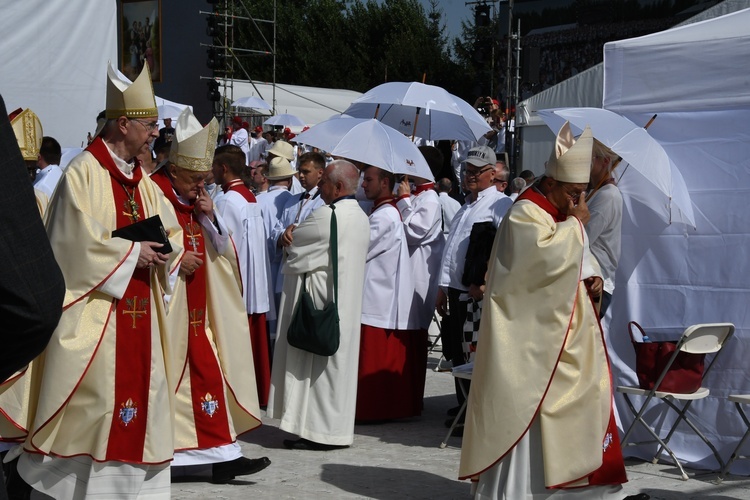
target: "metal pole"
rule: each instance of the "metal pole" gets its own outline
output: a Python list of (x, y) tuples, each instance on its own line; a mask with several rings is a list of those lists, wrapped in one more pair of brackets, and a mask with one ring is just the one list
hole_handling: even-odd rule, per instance
[(276, 25), (277, 17), (277, 7), (276, 0), (274, 0), (273, 37), (273, 93), (272, 97), (273, 115), (277, 114), (276, 109), (277, 102), (276, 99), (276, 43), (277, 23)]

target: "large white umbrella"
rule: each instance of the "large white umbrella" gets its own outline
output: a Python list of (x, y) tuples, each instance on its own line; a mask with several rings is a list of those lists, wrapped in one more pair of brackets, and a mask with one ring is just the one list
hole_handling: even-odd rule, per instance
[(265, 125), (271, 125), (289, 127), (304, 127), (306, 124), (302, 119), (294, 115), (290, 114), (280, 114), (271, 117), (264, 122)]
[(272, 110), (272, 106), (262, 99), (258, 97), (251, 96), (249, 97), (243, 97), (236, 100), (231, 104), (232, 107), (236, 107), (251, 108), (261, 110)]
[(374, 118), (405, 134), (431, 140), (447, 139), (476, 141), (483, 135), (491, 130), (485, 119), (469, 104), (440, 87), (414, 82), (389, 82), (375, 87), (353, 101), (350, 107), (343, 111), (345, 115), (360, 118)]
[(298, 135), (295, 140), (300, 143), (315, 147), (325, 151), (334, 156), (342, 157), (372, 165), (396, 174), (405, 174), (426, 179), (433, 180), (433, 175), (425, 159), (419, 150), (408, 137), (392, 128), (374, 119), (362, 119), (347, 117), (338, 117), (315, 125), (308, 130)]
[(597, 108), (563, 108), (539, 111), (539, 115), (556, 134), (567, 119), (570, 123), (573, 132), (578, 135), (587, 125), (591, 127), (594, 137), (620, 156), (623, 161), (615, 171), (619, 189), (623, 194), (648, 206), (667, 222), (682, 222), (695, 227), (694, 213), (690, 196), (682, 176), (662, 146), (642, 127), (637, 125), (625, 117), (608, 110)]

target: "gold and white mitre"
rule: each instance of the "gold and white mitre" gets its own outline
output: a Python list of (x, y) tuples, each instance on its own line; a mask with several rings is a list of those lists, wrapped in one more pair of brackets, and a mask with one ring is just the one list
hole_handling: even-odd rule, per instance
[(27, 108), (13, 118), (10, 123), (12, 127), (24, 160), (37, 161), (43, 136), (43, 131), (41, 123), (37, 115), (31, 109)]
[(123, 116), (130, 118), (154, 117), (158, 115), (150, 72), (147, 64), (145, 64), (139, 76), (131, 83), (123, 79), (109, 63), (107, 72), (108, 76), (106, 99), (106, 119), (113, 119)]
[(558, 133), (554, 148), (546, 165), (545, 176), (550, 177), (560, 182), (585, 184), (589, 182), (592, 162), (592, 153), (594, 138), (588, 125), (576, 141), (567, 120)]
[(216, 118), (212, 119), (206, 127), (202, 126), (189, 107), (186, 107), (179, 116), (175, 128), (175, 134), (173, 138), (169, 156), (169, 161), (179, 167), (194, 171), (206, 172), (211, 170), (219, 128)]

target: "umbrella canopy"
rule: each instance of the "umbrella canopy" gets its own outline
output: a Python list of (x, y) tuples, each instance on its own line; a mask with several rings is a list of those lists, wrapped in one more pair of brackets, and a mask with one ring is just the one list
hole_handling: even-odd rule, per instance
[(351, 106), (344, 111), (345, 115), (360, 118), (375, 118), (402, 133), (432, 140), (450, 139), (475, 141), (491, 130), (485, 119), (469, 104), (440, 87), (414, 82), (390, 82), (377, 86), (353, 101)]
[(375, 166), (396, 174), (405, 174), (433, 181), (432, 172), (420, 151), (406, 136), (394, 129), (374, 119), (361, 119), (348, 117), (332, 118), (316, 125), (296, 137), (297, 142), (322, 149), (333, 156), (343, 157)]
[(280, 114), (271, 117), (264, 122), (265, 125), (271, 125), (289, 127), (304, 127), (306, 124), (302, 119), (294, 115), (290, 114)]
[(668, 222), (681, 222), (696, 227), (692, 204), (684, 179), (663, 148), (646, 130), (624, 117), (608, 110), (597, 108), (563, 108), (539, 111), (539, 115), (554, 132), (559, 131), (565, 121), (569, 121), (574, 133), (581, 133), (585, 126), (589, 125), (595, 138), (619, 155), (627, 166), (621, 163), (615, 171), (619, 187), (622, 193), (647, 205)]
[(272, 110), (272, 106), (262, 99), (254, 96), (248, 97), (243, 97), (236, 100), (231, 104), (232, 107), (236, 107), (251, 108), (261, 110)]

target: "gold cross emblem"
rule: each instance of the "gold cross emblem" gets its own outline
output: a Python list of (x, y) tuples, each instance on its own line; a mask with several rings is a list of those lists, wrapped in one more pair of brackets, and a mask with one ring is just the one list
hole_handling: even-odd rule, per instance
[(125, 299), (128, 306), (131, 310), (123, 310), (122, 313), (131, 315), (132, 321), (132, 328), (135, 329), (136, 327), (136, 320), (147, 313), (146, 307), (148, 307), (149, 302), (149, 298), (143, 298), (139, 300), (137, 296), (132, 297), (134, 298)]
[(203, 310), (193, 309), (190, 313), (190, 326), (192, 326), (194, 331), (194, 335), (197, 336), (198, 334), (197, 330), (199, 326), (202, 326), (203, 322)]

